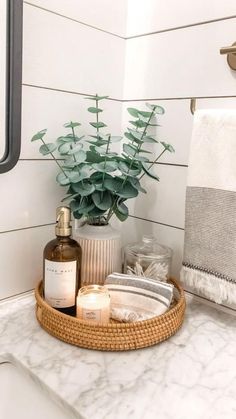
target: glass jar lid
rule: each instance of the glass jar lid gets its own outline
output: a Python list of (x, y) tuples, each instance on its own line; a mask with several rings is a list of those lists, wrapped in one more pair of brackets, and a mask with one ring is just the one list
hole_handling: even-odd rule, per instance
[(172, 257), (172, 249), (159, 243), (155, 237), (150, 235), (143, 235), (142, 240), (141, 242), (127, 245), (125, 248), (125, 252), (131, 254), (136, 257), (161, 259), (170, 258)]

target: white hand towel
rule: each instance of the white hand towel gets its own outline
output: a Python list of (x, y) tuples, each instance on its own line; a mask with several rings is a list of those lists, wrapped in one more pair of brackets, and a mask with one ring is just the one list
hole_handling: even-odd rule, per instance
[(183, 265), (181, 272), (181, 281), (190, 289), (218, 303), (231, 304), (236, 304), (236, 109), (234, 110), (201, 110), (195, 112), (190, 152), (186, 198), (185, 239)]

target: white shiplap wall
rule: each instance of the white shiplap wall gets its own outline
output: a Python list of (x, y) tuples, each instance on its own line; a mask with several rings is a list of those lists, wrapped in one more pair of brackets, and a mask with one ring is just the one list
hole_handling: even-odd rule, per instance
[[(48, 138), (53, 140), (63, 133), (63, 124), (69, 120), (79, 120), (89, 133), (89, 116), (86, 110), (88, 104), (82, 97), (88, 94), (108, 94), (113, 100), (103, 102), (104, 120), (114, 133), (120, 134), (121, 125), (122, 105), (119, 99), (122, 97), (124, 70), (124, 56), (125, 42), (124, 38), (126, 1), (122, 0), (114, 6), (107, 0), (99, 1), (99, 11), (95, 0), (84, 1), (76, 0), (39, 0), (24, 3), (23, 76), (22, 119), (22, 146), (20, 159), (14, 169), (0, 177), (0, 187), (2, 199), (0, 214), (0, 253), (1, 257), (0, 270), (0, 299), (32, 289), (42, 274), (42, 252), (45, 245), (54, 235), (55, 210), (64, 194), (63, 189), (56, 184), (57, 165), (48, 157), (42, 158), (38, 151), (39, 144), (30, 142), (32, 135), (39, 130), (48, 128)], [(112, 13), (117, 17), (111, 24)]]
[(123, 126), (126, 126), (128, 119), (126, 108), (130, 106), (145, 109), (145, 102), (156, 103), (164, 107), (166, 112), (159, 120), (162, 126), (158, 128), (159, 138), (172, 144), (177, 151), (173, 154), (166, 154), (154, 168), (160, 179), (160, 183), (147, 180), (148, 194), (139, 196), (136, 200), (130, 203), (130, 216), (126, 223), (126, 227), (123, 231), (124, 242), (140, 239), (144, 232), (156, 234), (160, 242), (173, 248), (174, 254), (172, 273), (178, 277), (182, 259), (184, 232), (185, 193), (189, 150), (193, 119), (190, 110), (190, 97), (197, 97), (197, 108), (236, 108), (236, 72), (231, 71), (226, 62), (226, 57), (219, 54), (220, 47), (230, 45), (235, 42), (236, 4), (234, 0), (227, 0), (223, 3), (218, 1), (206, 0), (191, 2), (184, 0), (177, 2), (170, 0), (165, 1), (145, 0), (145, 6), (138, 0), (130, 0), (128, 4), (128, 15), (124, 93)]

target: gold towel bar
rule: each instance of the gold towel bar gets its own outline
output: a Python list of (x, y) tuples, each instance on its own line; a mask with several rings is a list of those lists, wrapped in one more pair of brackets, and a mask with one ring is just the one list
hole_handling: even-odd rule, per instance
[(227, 54), (227, 61), (229, 66), (232, 70), (236, 70), (236, 42), (235, 42), (231, 45), (233, 46), (223, 47), (220, 50), (220, 54)]
[(191, 98), (190, 105), (190, 109), (192, 114), (194, 115), (196, 108), (196, 98)]

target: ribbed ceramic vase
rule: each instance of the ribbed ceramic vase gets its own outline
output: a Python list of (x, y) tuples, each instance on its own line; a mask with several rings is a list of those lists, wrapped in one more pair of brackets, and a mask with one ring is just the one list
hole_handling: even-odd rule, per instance
[(109, 274), (113, 272), (121, 272), (121, 236), (119, 232), (109, 225), (95, 226), (86, 224), (78, 229), (76, 229), (74, 237), (78, 242), (82, 249), (81, 280), (82, 285), (91, 284), (97, 284), (102, 285)]

